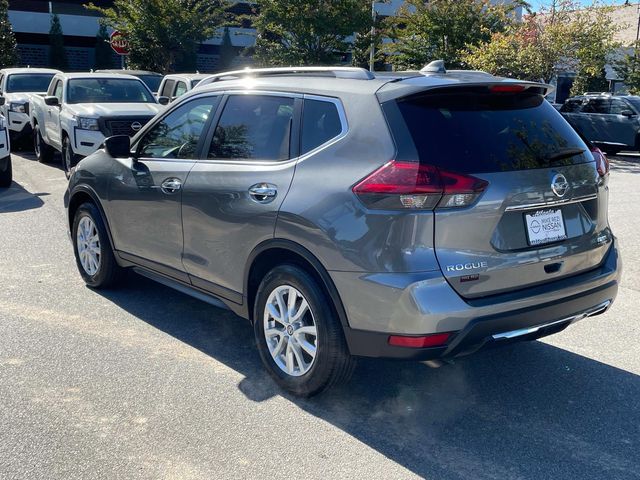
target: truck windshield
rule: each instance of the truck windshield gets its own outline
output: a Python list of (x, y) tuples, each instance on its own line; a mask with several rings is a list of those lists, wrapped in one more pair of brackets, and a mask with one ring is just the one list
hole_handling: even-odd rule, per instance
[(136, 79), (98, 78), (81, 78), (79, 79), (72, 79), (68, 81), (67, 102), (71, 104), (84, 103), (155, 103), (155, 99), (141, 81)]
[(37, 74), (27, 73), (25, 74), (12, 74), (8, 76), (7, 81), (6, 92), (10, 93), (25, 92), (32, 92), (37, 93), (42, 92), (46, 92), (54, 75), (53, 73), (49, 74)]

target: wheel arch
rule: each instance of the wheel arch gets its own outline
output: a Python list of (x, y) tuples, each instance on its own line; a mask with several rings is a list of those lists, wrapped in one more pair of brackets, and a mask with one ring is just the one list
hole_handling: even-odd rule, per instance
[(253, 309), (257, 290), (262, 279), (275, 266), (283, 264), (293, 264), (304, 269), (319, 283), (331, 300), (335, 312), (338, 316), (346, 337), (349, 329), (348, 318), (337, 288), (327, 271), (316, 257), (306, 248), (292, 241), (283, 239), (273, 239), (262, 243), (255, 248), (250, 255), (245, 269), (244, 282), (246, 313), (247, 318), (253, 323)]
[(94, 204), (100, 213), (101, 218), (105, 226), (111, 246), (114, 247), (111, 231), (107, 217), (96, 193), (88, 187), (80, 186), (75, 188), (69, 197), (68, 206), (67, 205), (69, 231), (72, 231), (75, 214), (77, 210), (83, 203), (87, 203), (89, 202)]

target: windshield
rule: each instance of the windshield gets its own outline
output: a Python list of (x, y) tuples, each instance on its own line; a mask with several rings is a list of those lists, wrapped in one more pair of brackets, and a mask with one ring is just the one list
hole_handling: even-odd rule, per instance
[(7, 81), (6, 92), (10, 93), (23, 92), (46, 92), (54, 75), (53, 73), (47, 74), (36, 74), (29, 73), (25, 74), (13, 74), (9, 75)]
[(135, 75), (139, 78), (147, 85), (152, 92), (157, 92), (160, 84), (163, 77), (159, 75)]
[(482, 173), (531, 169), (588, 162), (593, 160), (584, 142), (553, 106), (540, 95), (526, 93), (513, 95), (498, 95), (487, 93), (458, 91), (449, 93), (421, 95), (399, 100), (396, 104), (400, 119), (385, 107), (396, 141), (402, 141), (408, 131), (417, 151), (412, 154), (417, 155), (420, 161), (462, 173)]
[(638, 111), (640, 111), (640, 96), (629, 96), (625, 97), (630, 104)]
[(71, 79), (68, 83), (67, 102), (71, 104), (84, 103), (155, 103), (155, 99), (140, 80), (129, 79), (103, 78), (83, 78), (81, 79)]

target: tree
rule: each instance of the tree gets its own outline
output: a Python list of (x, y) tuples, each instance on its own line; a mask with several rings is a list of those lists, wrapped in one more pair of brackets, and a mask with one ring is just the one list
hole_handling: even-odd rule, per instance
[(164, 73), (173, 71), (177, 68), (194, 67), (199, 43), (213, 36), (223, 21), (225, 13), (226, 0), (114, 0), (112, 7), (104, 8), (89, 4), (87, 8), (100, 12), (103, 16), (105, 25), (122, 32), (128, 37), (130, 52), (128, 59), (129, 67), (157, 71)]
[(94, 69), (108, 69), (113, 67), (113, 54), (109, 42), (109, 36), (106, 25), (101, 22), (96, 38), (95, 56)]
[(374, 59), (376, 70), (382, 68), (386, 60), (386, 55), (383, 48), (383, 41), (386, 35), (384, 20), (380, 16), (376, 16), (374, 23), (374, 33), (372, 38), (371, 26), (367, 26), (366, 29), (356, 33), (352, 48), (352, 65), (363, 68), (369, 69), (370, 65), (370, 55), (372, 42), (374, 46)]
[(18, 63), (17, 48), (15, 37), (10, 23), (8, 17), (8, 0), (0, 0), (0, 68), (14, 66)]
[(264, 65), (296, 65), (333, 64), (338, 63), (342, 55), (350, 49), (348, 38), (355, 32), (361, 31), (370, 26), (370, 16), (371, 2), (364, 0), (264, 0), (259, 3), (259, 10), (254, 22), (257, 32), (257, 38), (255, 51), (258, 62)]
[(614, 67), (618, 75), (627, 87), (630, 94), (635, 95), (640, 95), (640, 42), (634, 42), (633, 49), (630, 53), (625, 54), (621, 59), (614, 63)]
[(58, 69), (63, 71), (68, 70), (68, 64), (64, 44), (64, 38), (62, 29), (59, 18), (57, 14), (53, 14), (51, 17), (51, 23), (49, 35), (50, 36), (49, 65), (52, 68)]
[(420, 68), (434, 59), (443, 59), (448, 68), (465, 67), (463, 53), (471, 46), (490, 41), (492, 33), (504, 31), (515, 22), (515, 10), (524, 3), (520, 1), (494, 4), (489, 0), (432, 0), (428, 2), (421, 0), (407, 0), (400, 9), (397, 16), (389, 18), (390, 35), (393, 41), (388, 47), (391, 62), (396, 69), (411, 69)]
[(225, 26), (223, 34), (219, 52), (219, 57), (218, 70), (223, 71), (228, 70), (231, 66), (233, 62), (237, 55), (235, 49), (232, 44), (231, 39), (229, 28)]
[(494, 33), (489, 40), (474, 46), (469, 46), (463, 57), (465, 62), (473, 68), (484, 70), (497, 75), (519, 78), (529, 80), (550, 82), (561, 71), (577, 73), (574, 89), (582, 91), (594, 89), (608, 88), (605, 84), (604, 67), (609, 57), (618, 45), (614, 40), (614, 35), (618, 28), (612, 21), (609, 15), (611, 10), (597, 3), (585, 8), (579, 8), (580, 4), (572, 0), (554, 0), (550, 6), (537, 14), (527, 15), (522, 23), (512, 25), (503, 32)]

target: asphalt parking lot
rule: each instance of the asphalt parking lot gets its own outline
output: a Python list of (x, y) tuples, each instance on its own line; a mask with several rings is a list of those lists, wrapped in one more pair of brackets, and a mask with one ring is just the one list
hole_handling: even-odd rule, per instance
[(0, 193), (0, 479), (99, 479), (326, 478), (533, 479), (640, 479), (640, 157), (631, 155), (615, 157), (610, 180), (610, 221), (623, 249), (624, 275), (617, 302), (608, 313), (582, 322), (549, 339), (485, 352), (436, 369), (424, 364), (361, 360), (350, 385), (306, 401), (282, 395), (262, 370), (249, 324), (228, 313), (132, 274), (120, 291), (97, 292), (86, 288), (78, 275), (67, 233), (62, 201), (66, 180), (57, 164), (41, 165), (29, 154), (14, 156), (14, 186)]

